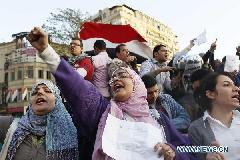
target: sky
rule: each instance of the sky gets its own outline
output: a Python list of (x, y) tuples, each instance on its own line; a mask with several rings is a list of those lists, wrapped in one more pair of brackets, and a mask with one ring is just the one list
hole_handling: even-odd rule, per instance
[(1, 22), (0, 29), (0, 42), (8, 42), (12, 40), (12, 34), (31, 30), (34, 26), (40, 26), (45, 23), (51, 12), (57, 13), (57, 8), (66, 9), (64, 8), (80, 9), (83, 13), (87, 12), (91, 15), (96, 14), (101, 9), (112, 6), (125, 4), (150, 16), (160, 21), (169, 26), (178, 37), (178, 45), (181, 50), (188, 45), (190, 40), (196, 37), (206, 29), (207, 35), (207, 42), (199, 46), (194, 46), (190, 53), (191, 54), (206, 52), (209, 48), (211, 44), (217, 37), (217, 48), (215, 52), (215, 58), (221, 58), (225, 55), (233, 55), (236, 51), (236, 46), (240, 45), (240, 22), (239, 18), (240, 2), (239, 0), (166, 0), (91, 0), (82, 1), (84, 0), (39, 0), (41, 1), (23, 0), (19, 1), (13, 0), (6, 0), (1, 2), (0, 11), (0, 18)]

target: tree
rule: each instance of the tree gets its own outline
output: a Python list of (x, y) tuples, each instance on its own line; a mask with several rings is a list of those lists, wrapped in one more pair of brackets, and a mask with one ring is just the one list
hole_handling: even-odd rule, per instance
[(58, 54), (59, 52), (60, 54), (61, 55), (69, 55), (68, 49), (68, 45), (72, 37), (78, 37), (78, 33), (83, 22), (89, 18), (90, 17), (88, 13), (82, 13), (78, 8), (78, 10), (67, 8), (65, 9), (56, 9), (59, 11), (56, 13), (50, 13), (51, 16), (48, 18), (46, 24), (43, 24), (43, 26), (44, 30), (48, 32), (50, 37), (51, 43), (51, 44)]
[(78, 10), (67, 8), (65, 9), (57, 9), (58, 11), (58, 13), (50, 13), (51, 17), (50, 16), (47, 20), (47, 23), (42, 26), (49, 34), (52, 41), (56, 43), (63, 44), (68, 44), (72, 37), (78, 37), (78, 33), (83, 22), (89, 18), (90, 17), (88, 13), (82, 13), (78, 8)]

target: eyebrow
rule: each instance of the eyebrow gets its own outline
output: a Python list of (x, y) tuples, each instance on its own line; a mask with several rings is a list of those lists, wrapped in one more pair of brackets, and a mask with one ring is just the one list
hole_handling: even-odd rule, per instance
[(229, 81), (225, 80), (224, 82), (223, 80), (223, 83), (227, 83), (234, 84), (234, 82)]
[[(44, 86), (41, 88), (51, 90), (46, 86)], [(39, 90), (40, 88), (40, 87), (36, 87), (35, 90)]]

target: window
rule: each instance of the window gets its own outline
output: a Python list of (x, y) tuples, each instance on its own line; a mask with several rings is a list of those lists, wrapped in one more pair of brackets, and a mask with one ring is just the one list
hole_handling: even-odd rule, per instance
[(22, 93), (21, 89), (22, 88), (18, 89), (17, 102), (23, 101), (22, 100)]
[(51, 72), (49, 71), (47, 71), (47, 79), (51, 79)]
[(5, 82), (4, 80), (5, 83), (8, 82), (9, 77), (8, 79), (8, 73), (5, 73), (5, 78), (4, 76), (5, 80), (4, 78)]
[(24, 68), (20, 67), (18, 69), (18, 74), (17, 79), (20, 80), (23, 78), (23, 69)]
[(103, 16), (103, 18), (106, 18), (106, 13), (104, 13)]
[(33, 66), (28, 66), (27, 74), (28, 78), (33, 78), (34, 73), (33, 70)]
[(13, 71), (11, 71), (11, 81), (14, 81), (15, 79), (15, 72)]
[(44, 78), (43, 75), (43, 70), (38, 70), (38, 78), (44, 79), (42, 78)]
[(28, 88), (28, 91), (27, 96), (25, 96), (24, 100), (28, 101), (29, 100), (31, 96), (31, 92), (32, 88)]

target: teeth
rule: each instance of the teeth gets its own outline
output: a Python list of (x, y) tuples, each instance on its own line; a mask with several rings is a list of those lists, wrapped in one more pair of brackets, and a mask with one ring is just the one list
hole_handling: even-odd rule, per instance
[(37, 103), (46, 101), (42, 98), (38, 98), (40, 99), (37, 99), (36, 103), (37, 101)]

